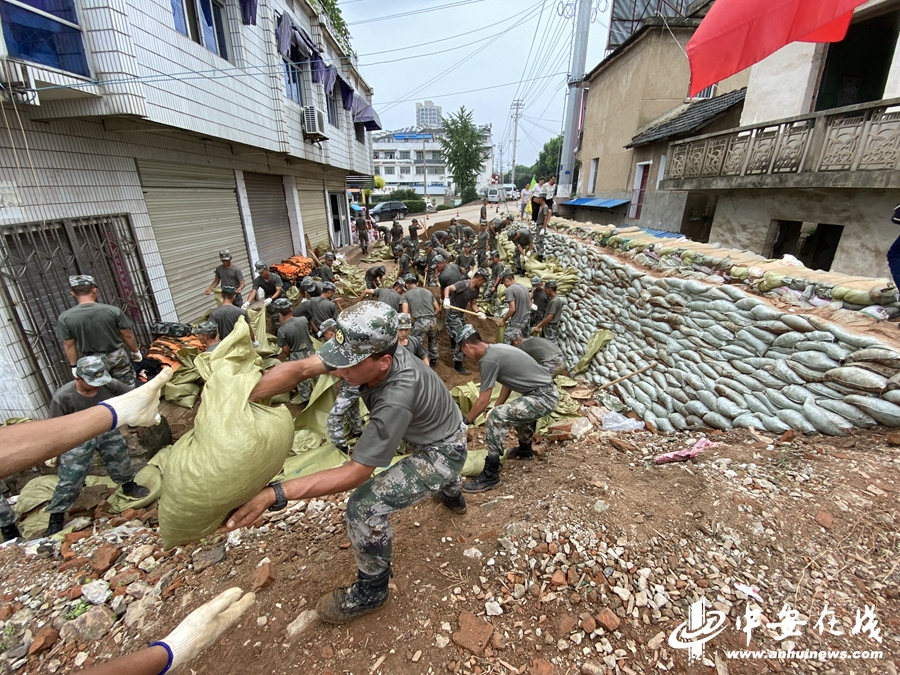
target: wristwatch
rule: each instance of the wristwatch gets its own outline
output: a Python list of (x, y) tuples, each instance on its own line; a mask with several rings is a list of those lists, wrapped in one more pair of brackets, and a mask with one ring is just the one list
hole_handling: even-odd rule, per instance
[(276, 502), (272, 506), (268, 508), (268, 511), (275, 512), (285, 509), (288, 504), (281, 482), (276, 481), (267, 485), (270, 487), (274, 490), (276, 497)]

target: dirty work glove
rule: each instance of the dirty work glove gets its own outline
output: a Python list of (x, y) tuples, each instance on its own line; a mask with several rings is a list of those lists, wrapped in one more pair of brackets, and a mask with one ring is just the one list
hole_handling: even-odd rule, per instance
[(538, 306), (536, 304), (532, 304), (531, 307), (531, 311), (536, 311), (538, 310)]
[(115, 429), (125, 425), (134, 426), (152, 426), (159, 423), (160, 419), (158, 412), (160, 392), (164, 385), (171, 379), (173, 372), (171, 368), (165, 366), (161, 373), (144, 385), (125, 394), (107, 400), (101, 403), (112, 409), (115, 414)]
[(487, 318), (485, 313), (480, 311), (478, 312), (477, 313), (477, 317), (482, 320), (484, 320)]
[(131, 353), (131, 358), (133, 362), (138, 363), (142, 361), (143, 357), (140, 351), (136, 351)]
[(450, 299), (445, 297), (443, 300), (443, 307), (448, 310), (451, 306)]
[(243, 594), (242, 589), (235, 587), (224, 592), (195, 610), (190, 614), (167, 636), (161, 641), (153, 644), (165, 647), (170, 653), (171, 663), (170, 670), (174, 670), (183, 664), (192, 660), (213, 643), (238, 620), (241, 615), (255, 602), (255, 593)]
[(241, 309), (246, 311), (250, 306), (250, 302), (248, 300), (246, 303), (245, 301), (241, 307)]
[(267, 308), (272, 302), (272, 299), (270, 298), (266, 298), (264, 303)]

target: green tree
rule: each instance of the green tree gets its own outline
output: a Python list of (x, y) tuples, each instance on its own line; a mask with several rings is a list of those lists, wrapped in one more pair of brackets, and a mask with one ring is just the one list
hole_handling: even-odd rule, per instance
[(563, 135), (561, 134), (546, 142), (539, 154), (538, 159), (533, 169), (533, 173), (538, 180), (542, 177), (548, 180), (551, 176), (558, 175), (560, 158), (563, 142)]
[[(525, 185), (526, 181), (530, 182), (533, 172), (534, 167), (517, 164), (515, 174), (515, 184), (518, 190), (520, 189)], [(504, 175), (502, 183), (508, 183), (512, 182), (512, 172), (508, 171)]]
[(473, 111), (466, 111), (464, 106), (455, 113), (448, 116), (443, 123), (445, 135), (440, 140), (442, 154), (446, 162), (455, 186), (464, 202), (477, 200), (476, 181), (485, 164), (484, 146), (486, 142), (486, 133), (473, 124)]

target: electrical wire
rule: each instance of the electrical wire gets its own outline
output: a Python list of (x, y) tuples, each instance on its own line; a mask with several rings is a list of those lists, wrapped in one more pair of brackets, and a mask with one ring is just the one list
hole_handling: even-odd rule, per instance
[(456, 2), (412, 11), (377, 17), (346, 23), (348, 27), (353, 26), (412, 16), (455, 7), (483, 2), (485, 0), (461, 0)]
[[(442, 97), (448, 97), (489, 90), (511, 86), (515, 86), (517, 81), (500, 84), (494, 84), (484, 87), (461, 91), (437, 94), (431, 94), (425, 95), (434, 99)], [(397, 99), (387, 103), (392, 105), (407, 102), (416, 101), (422, 97), (417, 96), (412, 98)], [(538, 81), (565, 74), (563, 71), (537, 77), (529, 81)], [(382, 106), (387, 104), (378, 104)]]

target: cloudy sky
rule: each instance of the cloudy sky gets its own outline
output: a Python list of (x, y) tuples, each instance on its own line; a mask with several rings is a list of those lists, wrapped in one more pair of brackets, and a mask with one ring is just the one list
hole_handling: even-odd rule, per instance
[[(544, 143), (561, 131), (566, 78), (570, 61), (574, 19), (562, 16), (567, 0), (349, 0), (341, 0), (339, 4), (350, 30), (363, 75), (375, 89), (375, 104), (386, 130), (415, 124), (415, 102), (429, 99), (443, 107), (445, 115), (463, 106), (474, 111), (476, 123), (493, 125), (493, 140), (498, 154), (501, 143), (504, 148), (504, 163), (508, 171), (512, 146), (511, 103), (516, 97), (524, 101), (516, 160), (517, 164), (532, 165)], [(591, 27), (587, 66), (588, 71), (603, 58), (607, 39), (608, 1), (595, 0), (602, 10)], [(568, 0), (569, 13), (574, 9), (574, 0)]]

